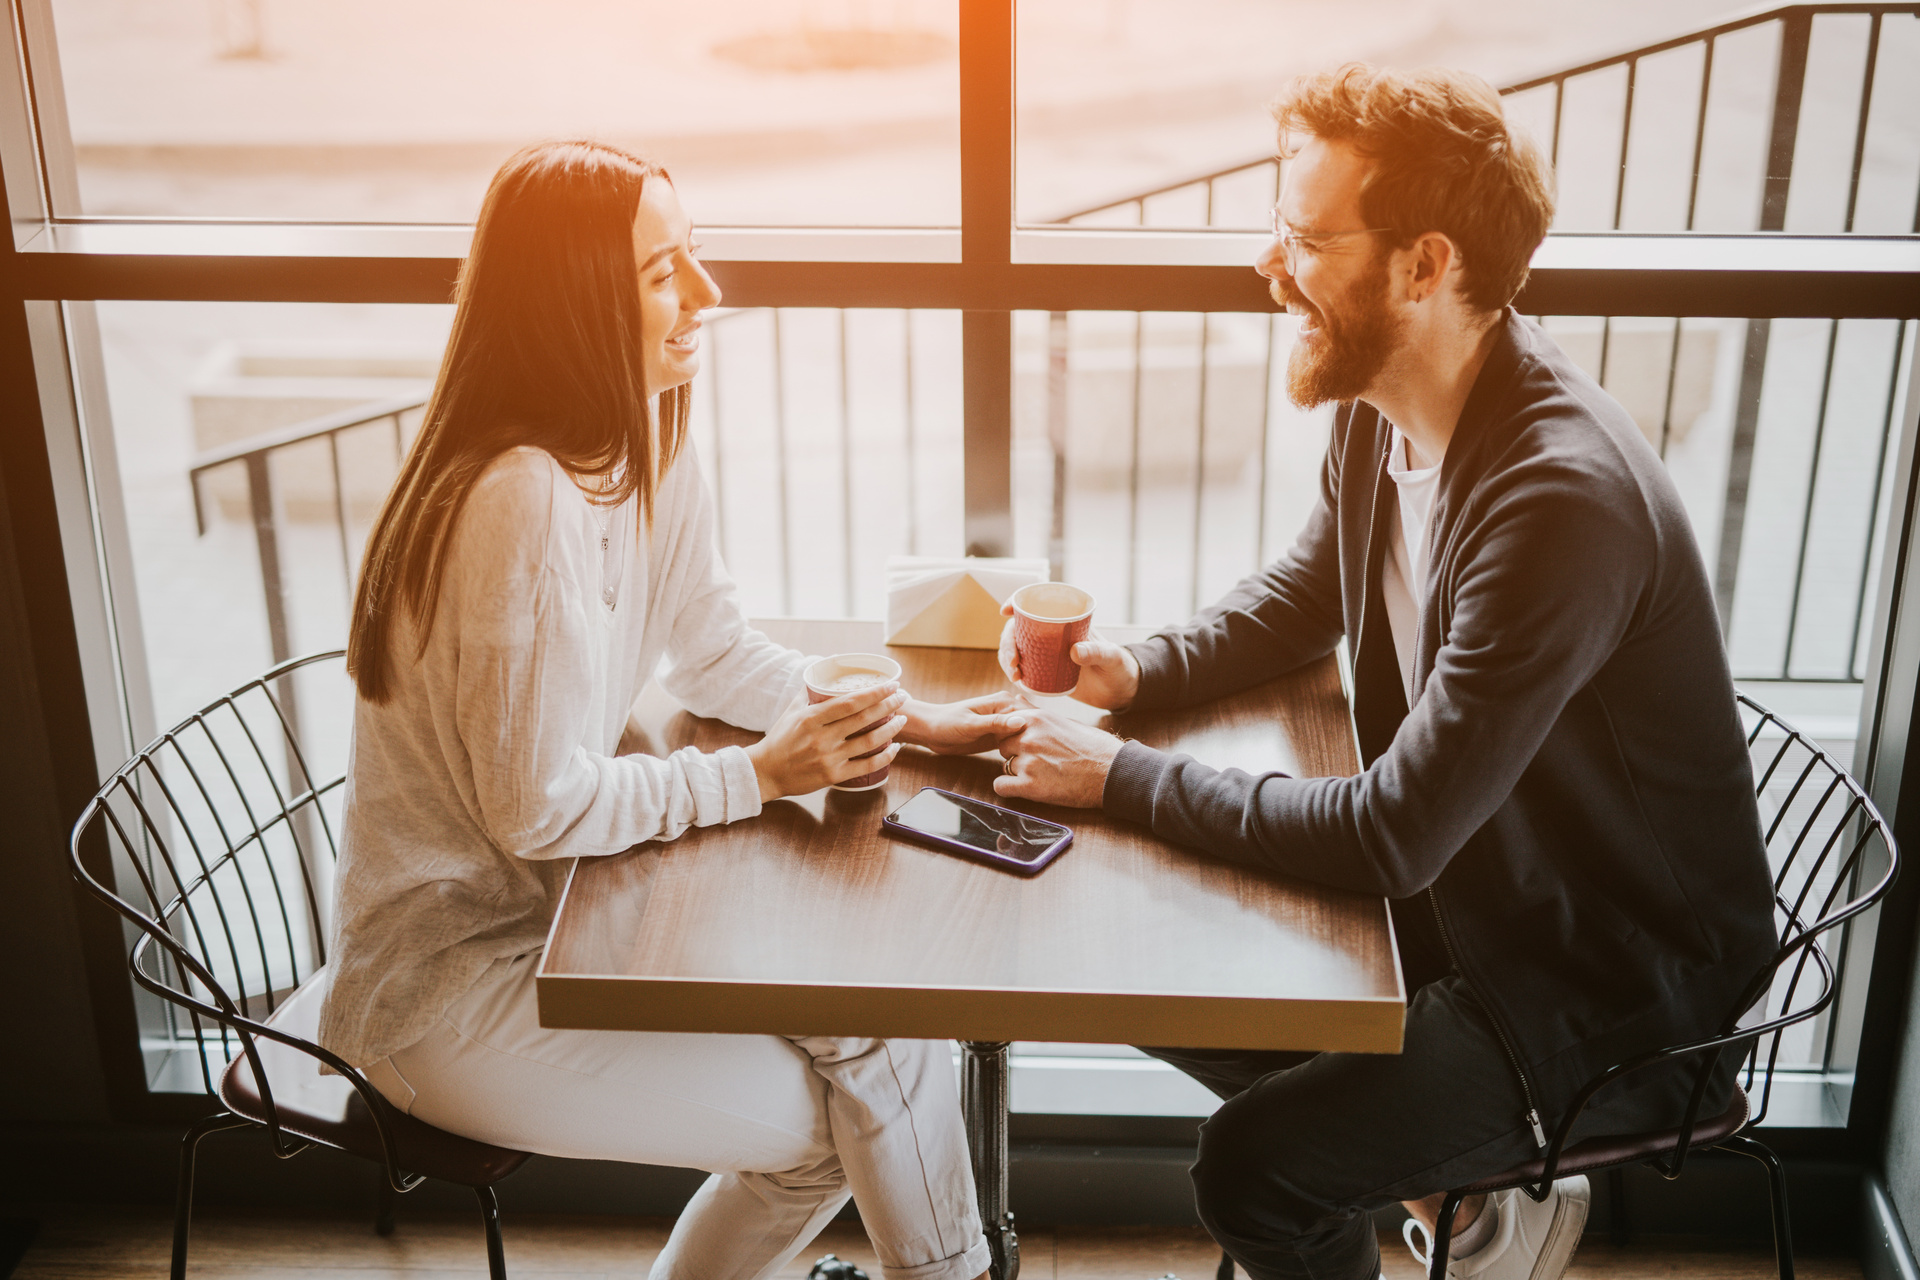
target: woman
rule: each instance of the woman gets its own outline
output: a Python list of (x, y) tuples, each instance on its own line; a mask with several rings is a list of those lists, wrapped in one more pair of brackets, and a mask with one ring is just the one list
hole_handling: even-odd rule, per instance
[[(772, 1275), (853, 1195), (890, 1278), (973, 1280), (987, 1268), (947, 1045), (935, 1042), (547, 1030), (538, 1026), (533, 975), (569, 861), (756, 815), (764, 803), (865, 773), (912, 741), (939, 750), (978, 751), (1008, 730), (993, 698), (943, 706), (916, 704), (890, 683), (808, 707), (801, 693), (802, 657), (746, 627), (714, 547), (711, 505), (685, 437), (702, 311), (719, 302), (669, 178), (659, 167), (606, 145), (559, 142), (525, 149), (491, 183), (458, 285), (454, 329), (424, 424), (368, 541), (348, 652), (357, 698), (329, 995), (320, 1037), (406, 1112), (460, 1135), (538, 1153), (706, 1168), (713, 1173), (680, 1219), (652, 1276), (708, 1280)], [(655, 757), (615, 754), (631, 704), (664, 655), (663, 685), (695, 712), (767, 732), (754, 746)]]

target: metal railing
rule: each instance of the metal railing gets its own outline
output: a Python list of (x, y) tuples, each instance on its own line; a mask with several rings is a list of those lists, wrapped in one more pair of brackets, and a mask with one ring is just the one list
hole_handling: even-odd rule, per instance
[[(1764, 416), (1771, 434), (1810, 434), (1804, 485), (1786, 510), (1799, 532), (1786, 561), (1769, 566), (1790, 581), (1777, 659), (1741, 668), (1742, 679), (1857, 682), (1875, 548), (1883, 525), (1881, 502), (1911, 324), (1891, 326), (1891, 355), (1881, 367), (1883, 394), (1869, 411), (1878, 428), (1864, 433), (1874, 460), (1869, 483), (1838, 483), (1833, 448), (1840, 403), (1857, 389), (1836, 384), (1836, 367), (1855, 348), (1884, 340), (1870, 332), (1850, 333), (1845, 320), (1826, 320), (1820, 372), (1802, 379), (1817, 386), (1809, 422), (1791, 423), (1763, 403), (1770, 362), (1777, 364), (1776, 320), (1755, 319), (1745, 323), (1712, 570), (1724, 627), (1734, 639), (1735, 603), (1750, 526), (1769, 523), (1782, 506), (1750, 513)], [(1920, 23), (1920, 3), (1792, 5), (1746, 14), (1709, 28), (1509, 85), (1501, 91), (1519, 101), (1530, 95), (1551, 94), (1547, 148), (1562, 163), (1562, 136), (1576, 112), (1568, 90), (1599, 77), (1619, 77), (1616, 165), (1606, 223), (1619, 230), (1637, 162), (1635, 120), (1649, 118), (1643, 62), (1697, 49), (1683, 226), (1694, 229), (1709, 139), (1718, 50), (1732, 37), (1755, 32), (1773, 39), (1771, 104), (1766, 113), (1766, 162), (1755, 205), (1757, 230), (1785, 228), (1797, 153), (1810, 144), (1801, 127), (1814, 41), (1833, 36), (1832, 23), (1865, 19), (1865, 32), (1853, 32), (1861, 53), (1841, 232), (1855, 232), (1868, 139), (1876, 121), (1874, 85), (1881, 75), (1881, 46), (1892, 21)], [(834, 387), (820, 416), (831, 418), (839, 495), (837, 550), (819, 505), (794, 503), (791, 477), (796, 429), (789, 386), (796, 365), (789, 347), (794, 320), (788, 309), (772, 309), (764, 355), (770, 396), (765, 417), (773, 477), (756, 490), (750, 477), (731, 475), (728, 449), (722, 445), (738, 385), (721, 374), (743, 356), (733, 348), (745, 311), (719, 314), (710, 330), (704, 387), (712, 444), (706, 453), (717, 509), (721, 552), (726, 556), (731, 511), (761, 504), (774, 523), (778, 608), (789, 614), (802, 602), (796, 548), (804, 549), (808, 568), (827, 551), (838, 567), (839, 608), (849, 616), (861, 611), (864, 570), (857, 558), (854, 418), (855, 376), (847, 310), (830, 312), (837, 337), (832, 354), (801, 360), (800, 366), (828, 364)], [(402, 417), (422, 407), (418, 396), (386, 401), (324, 417), (194, 458), (190, 471), (200, 531), (207, 529), (201, 477), (221, 467), (240, 466), (245, 469), (248, 503), (260, 564), (273, 660), (292, 656), (279, 509), (274, 489), (272, 459), (279, 451), (325, 439), (332, 468), (333, 506), (343, 577), (351, 592), (356, 558), (338, 444), (343, 433), (383, 422), (392, 423), (396, 463), (405, 446)], [(1069, 312), (1046, 312), (1043, 429), (1053, 468), (1046, 505), (1046, 553), (1058, 575), (1068, 562), (1075, 493), (1069, 479), (1076, 360)], [(1229, 321), (1202, 313), (1194, 356), (1192, 406), (1187, 418), (1193, 446), (1186, 521), (1185, 606), (1196, 608), (1207, 590), (1202, 551), (1208, 537), (1210, 426), (1217, 412), (1210, 400), (1216, 382), (1214, 330)], [(1092, 535), (1127, 545), (1123, 616), (1130, 621), (1160, 621), (1141, 617), (1143, 487), (1167, 487), (1142, 458), (1143, 406), (1160, 375), (1146, 368), (1146, 314), (1135, 313), (1131, 360), (1131, 395), (1127, 413), (1124, 526)], [(1804, 661), (1803, 622), (1810, 586), (1836, 572), (1817, 513), (1837, 502), (1867, 509), (1869, 516), (1846, 561), (1850, 590), (1838, 605), (1831, 590), (1822, 592), (1821, 625), (1843, 624), (1849, 636), (1845, 662), (1813, 671)], [(899, 358), (904, 534), (891, 549), (916, 554), (923, 549), (922, 515), (917, 497), (926, 452), (916, 390), (913, 312), (906, 312)], [(1220, 184), (1237, 179), (1278, 193), (1282, 164), (1266, 157), (1081, 210), (1057, 220), (1070, 223), (1126, 210), (1143, 226), (1155, 201), (1168, 196), (1200, 197), (1206, 226), (1214, 226)], [(1258, 428), (1247, 463), (1256, 472), (1244, 567), (1255, 567), (1275, 550), (1268, 546), (1270, 449), (1273, 432), (1272, 384), (1284, 337), (1276, 319), (1264, 319)], [(1682, 317), (1666, 317), (1671, 327), (1664, 357), (1658, 421), (1642, 423), (1663, 458), (1677, 430), (1675, 399), (1684, 361)], [(1621, 318), (1600, 316), (1597, 355), (1587, 366), (1602, 385), (1614, 387)], [(808, 591), (807, 608), (818, 608), (821, 592)], [(871, 353), (862, 362), (861, 377), (869, 376)], [(1755, 50), (1744, 47), (1739, 56), (1751, 63)], [(1718, 60), (1723, 81), (1730, 60)], [(1911, 224), (1920, 228), (1919, 202)], [(1857, 442), (1861, 429), (1843, 433)]]
[[(352, 431), (385, 425), (391, 428), (393, 474), (397, 471), (411, 437), (406, 423), (425, 406), (426, 396), (415, 394), (369, 403), (305, 421), (194, 456), (188, 469), (198, 533), (205, 536), (209, 527), (208, 476), (225, 468), (239, 469), (245, 478), (244, 499), (258, 557), (272, 659), (276, 664), (291, 657), (296, 645), (291, 623), (292, 574), (285, 554), (284, 503), (275, 479), (275, 460), (288, 451), (323, 442), (327, 450), (331, 491), (328, 507), (336, 538), (341, 572), (349, 600), (357, 577), (359, 544), (348, 501), (348, 476), (342, 465), (341, 438)], [(733, 344), (750, 340), (740, 322), (756, 312), (723, 311), (710, 318), (700, 388), (710, 404), (696, 403), (696, 419), (704, 418), (710, 445), (703, 453), (714, 498), (718, 541), (724, 559), (733, 511), (762, 499), (772, 511), (779, 570), (777, 593), (780, 613), (791, 613), (797, 604), (795, 546), (817, 553), (822, 541), (817, 523), (796, 529), (793, 514), (794, 365), (807, 363), (789, 351), (798, 324), (797, 309), (775, 308), (758, 313), (766, 318), (769, 441), (774, 481), (767, 493), (748, 493), (753, 478), (732, 473), (721, 439), (734, 406), (725, 373), (742, 357)], [(857, 614), (856, 511), (853, 350), (847, 309), (824, 312), (835, 335), (830, 410), (838, 485), (840, 606), (845, 617)], [(918, 555), (923, 541), (916, 494), (923, 459), (917, 386), (914, 312), (902, 312), (899, 364), (903, 527), (897, 550)], [(385, 490), (390, 473), (376, 487)]]
[[(1912, 362), (1916, 325), (1894, 321), (1798, 320), (1769, 346), (1754, 342), (1752, 322), (1635, 317), (1629, 329), (1607, 317), (1542, 317), (1543, 324), (1599, 382), (1629, 406), (1655, 451), (1672, 465), (1702, 537), (1738, 679), (1751, 682), (1859, 683), (1876, 566), (1889, 514), (1887, 501), (1904, 374)], [(1291, 334), (1276, 317), (1107, 316), (1090, 343), (1078, 327), (1091, 316), (1041, 312), (1024, 336), (1045, 349), (1045, 440), (1052, 457), (1048, 542), (1057, 568), (1061, 559), (1124, 619), (1155, 625), (1194, 608), (1280, 551), (1305, 516), (1300, 476), (1276, 494), (1277, 475), (1300, 448), (1300, 424), (1276, 384)], [(1191, 326), (1173, 370), (1145, 350), (1152, 330), (1178, 320)], [(1085, 485), (1089, 452), (1102, 449), (1121, 498), (1089, 503)], [(1122, 561), (1114, 572), (1088, 568), (1100, 556)], [(1168, 411), (1167, 398), (1189, 396), (1184, 416)], [(1100, 374), (1082, 367), (1103, 360), (1123, 366)], [(1179, 563), (1160, 544), (1184, 539)], [(1228, 327), (1238, 327), (1233, 345), (1218, 341)], [(1131, 350), (1117, 332), (1131, 320)], [(1087, 421), (1103, 414), (1113, 422), (1102, 430)]]
[(341, 466), (340, 436), (347, 431), (384, 422), (391, 422), (396, 472), (406, 447), (402, 417), (424, 407), (425, 396), (414, 395), (373, 402), (240, 441), (231, 446), (198, 454), (188, 466), (197, 530), (203, 537), (209, 528), (202, 479), (207, 473), (236, 464), (244, 467), (248, 507), (258, 555), (273, 664), (278, 665), (292, 657), (286, 572), (281, 553), (281, 511), (274, 486), (272, 458), (283, 450), (323, 439), (330, 458), (334, 510), (342, 566), (350, 597), (356, 568), (347, 512), (347, 491)]
[[(1510, 84), (1499, 91), (1519, 104), (1534, 95), (1550, 94), (1550, 107), (1541, 112), (1549, 155), (1564, 176), (1563, 139), (1570, 123), (1569, 85), (1588, 86), (1612, 76), (1623, 80), (1613, 104), (1619, 124), (1605, 227), (1621, 231), (1631, 188), (1651, 159), (1635, 152), (1635, 121), (1649, 119), (1642, 65), (1652, 59), (1697, 50), (1699, 64), (1692, 94), (1684, 208), (1672, 230), (1695, 231), (1700, 214), (1701, 174), (1708, 167), (1709, 125), (1715, 114), (1715, 57), (1726, 39), (1744, 33), (1774, 36), (1771, 100), (1765, 111), (1765, 164), (1758, 174), (1751, 226), (1728, 229), (1766, 232), (1786, 229), (1797, 154), (1828, 142), (1802, 128), (1816, 33), (1837, 40), (1849, 35), (1832, 24), (1864, 18), (1857, 83), (1826, 83), (1821, 88), (1854, 98), (1845, 199), (1834, 232), (1855, 234), (1870, 135), (1885, 117), (1874, 109), (1883, 41), (1893, 19), (1920, 24), (1920, 3), (1782, 5), (1744, 14), (1707, 28)], [(1868, 578), (1882, 514), (1877, 503), (1893, 429), (1905, 331), (1897, 328), (1875, 444), (1874, 481), (1866, 496), (1873, 515), (1857, 556), (1857, 586), (1850, 606), (1851, 656), (1843, 672), (1795, 675), (1796, 650), (1834, 394), (1835, 361), (1841, 347), (1841, 321), (1829, 320), (1813, 425), (1811, 453), (1785, 628), (1786, 640), (1777, 666), (1742, 674), (1745, 679), (1860, 680), (1858, 651), (1868, 600)], [(1725, 631), (1733, 627), (1733, 605), (1746, 535), (1763, 391), (1775, 320), (1748, 320), (1713, 575)], [(1201, 228), (1220, 228), (1221, 188), (1228, 183), (1280, 197), (1285, 162), (1276, 157), (1262, 157), (1063, 214), (1052, 221), (1058, 225), (1113, 221), (1110, 215), (1131, 213), (1134, 226), (1174, 226), (1152, 217), (1156, 201), (1202, 211)], [(1674, 428), (1672, 393), (1681, 361), (1682, 319), (1674, 316), (1666, 365), (1667, 395), (1654, 442), (1664, 458)], [(1602, 316), (1596, 380), (1608, 385), (1616, 316)], [(1195, 419), (1204, 449), (1207, 375), (1204, 340)], [(1194, 581), (1197, 592), (1202, 469), (1196, 468)], [(1920, 189), (1916, 191), (1900, 232), (1920, 233)], [(1049, 342), (1065, 342), (1066, 313), (1052, 313)], [(1067, 352), (1049, 347), (1049, 370), (1066, 368)], [(1753, 64), (1760, 49), (1741, 49), (1743, 63)], [(1244, 218), (1230, 226), (1258, 225)]]
[[(1743, 14), (1720, 24), (1501, 87), (1500, 94), (1518, 99), (1537, 91), (1551, 90), (1551, 110), (1543, 113), (1548, 154), (1558, 169), (1568, 120), (1568, 85), (1619, 71), (1624, 73), (1609, 228), (1621, 230), (1630, 178), (1638, 174), (1633, 162), (1634, 125), (1642, 92), (1641, 64), (1660, 55), (1698, 48), (1701, 60), (1692, 112), (1692, 140), (1684, 215), (1676, 226), (1637, 229), (1694, 230), (1699, 209), (1700, 179), (1706, 160), (1716, 50), (1727, 36), (1778, 27), (1761, 192), (1752, 226), (1725, 230), (1777, 231), (1785, 229), (1808, 81), (1809, 57), (1818, 20), (1864, 17), (1868, 22), (1859, 77), (1846, 202), (1839, 227), (1817, 229), (1854, 233), (1873, 110), (1883, 36), (1889, 18), (1920, 19), (1920, 3), (1839, 3), (1778, 6)], [(1051, 225), (1075, 224), (1130, 209), (1136, 226), (1149, 226), (1149, 204), (1167, 197), (1190, 194), (1200, 199), (1204, 214), (1200, 227), (1215, 228), (1220, 184), (1264, 169), (1277, 201), (1284, 163), (1269, 155), (1057, 215)], [(1916, 196), (1908, 225), (1897, 229), (1920, 234), (1920, 198)]]
[[(714, 497), (718, 547), (728, 562), (730, 509), (747, 499), (733, 493), (724, 438), (727, 413), (734, 402), (726, 390), (726, 374), (742, 356), (728, 347), (745, 339), (743, 319), (764, 314), (768, 323), (769, 420), (774, 477), (770, 493), (777, 533), (779, 611), (790, 616), (796, 608), (795, 535), (789, 463), (795, 430), (789, 352), (796, 311), (817, 309), (768, 308), (719, 312), (709, 320), (703, 374), (697, 387), (712, 400), (708, 446), (703, 455)], [(844, 616), (856, 616), (859, 577), (854, 530), (856, 515), (853, 348), (846, 309), (831, 309), (834, 343), (828, 363), (835, 381), (830, 401), (839, 492), (841, 607)], [(914, 311), (901, 311), (898, 408), (902, 450), (898, 491), (905, 507), (900, 551), (910, 555), (921, 553), (922, 535), (917, 495), (924, 439), (917, 393)]]
[[(1117, 537), (1106, 531), (1090, 534), (1096, 540), (1121, 542), (1125, 547), (1124, 592), (1119, 617), (1133, 624), (1142, 620), (1142, 517), (1143, 483), (1153, 481), (1155, 468), (1144, 456), (1143, 443), (1152, 435), (1145, 420), (1150, 391), (1146, 313), (1133, 313), (1129, 367), (1121, 372), (1129, 384), (1125, 410), (1125, 522)], [(1190, 479), (1188, 494), (1185, 612), (1191, 614), (1202, 602), (1207, 535), (1210, 426), (1220, 415), (1215, 352), (1217, 332), (1236, 320), (1200, 312), (1193, 349), (1194, 400), (1191, 418)], [(1073, 496), (1068, 480), (1074, 407), (1074, 355), (1069, 312), (1046, 313), (1045, 434), (1052, 460), (1047, 549), (1055, 577), (1064, 577), (1072, 535), (1069, 512)], [(1280, 342), (1278, 315), (1257, 316), (1264, 350), (1251, 366), (1257, 371), (1258, 428), (1249, 462), (1255, 473), (1244, 570), (1249, 572), (1268, 558), (1268, 518), (1270, 502), (1273, 379)]]
[[(1091, 577), (1111, 619), (1158, 624), (1195, 609), (1228, 583), (1279, 553), (1303, 517), (1301, 425), (1275, 387), (1290, 336), (1278, 316), (1034, 313), (1017, 326), (1023, 544), (1048, 556), (1057, 576)], [(1717, 590), (1741, 680), (1858, 683), (1892, 451), (1915, 325), (1889, 321), (1798, 321), (1791, 342), (1773, 344), (1774, 382), (1763, 402), (1766, 348), (1756, 371), (1751, 323), (1639, 319), (1631, 334), (1602, 317), (1544, 319), (1601, 384), (1638, 405), (1644, 431), (1664, 458), (1693, 424), (1715, 416), (1727, 479), (1712, 491), (1687, 491), (1707, 544), (1720, 526)], [(886, 554), (957, 550), (957, 530), (928, 529), (917, 491), (939, 489), (955, 423), (930, 431), (917, 404), (913, 315), (878, 344), (849, 334), (849, 312), (732, 312), (710, 330), (695, 423), (715, 502), (721, 554), (745, 579), (755, 609), (874, 614)], [(324, 500), (349, 601), (364, 530), (347, 498), (350, 485), (382, 491), (393, 475), (345, 472), (340, 438), (356, 430), (389, 431), (395, 470), (424, 397), (414, 395), (342, 411), (194, 458), (190, 471), (200, 530), (208, 529), (210, 473), (229, 467), (243, 474), (273, 660), (338, 635), (291, 635), (293, 580), (275, 459), (324, 441), (330, 466), (300, 482), (330, 484)], [(895, 493), (899, 518), (879, 520), (867, 510), (875, 484)], [(855, 401), (880, 425), (857, 432)], [(1722, 370), (1738, 358), (1737, 393)]]

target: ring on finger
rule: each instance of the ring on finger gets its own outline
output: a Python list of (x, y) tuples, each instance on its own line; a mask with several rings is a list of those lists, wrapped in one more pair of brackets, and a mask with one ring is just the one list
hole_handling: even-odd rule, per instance
[(1017, 757), (1013, 756), (1007, 756), (1003, 765), (1003, 774), (1010, 776), (1014, 775), (1015, 769), (1015, 761)]

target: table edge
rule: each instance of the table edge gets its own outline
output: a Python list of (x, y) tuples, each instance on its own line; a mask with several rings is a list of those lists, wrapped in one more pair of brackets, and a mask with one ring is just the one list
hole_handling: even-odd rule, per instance
[(1396, 996), (1313, 997), (1221, 995), (885, 984), (597, 976), (545, 973), (535, 974), (540, 1024), (551, 1028), (753, 1034), (821, 1034), (947, 1039), (1166, 1044), (1186, 1047), (1327, 1050), (1397, 1054), (1401, 1050), (1406, 1004)]

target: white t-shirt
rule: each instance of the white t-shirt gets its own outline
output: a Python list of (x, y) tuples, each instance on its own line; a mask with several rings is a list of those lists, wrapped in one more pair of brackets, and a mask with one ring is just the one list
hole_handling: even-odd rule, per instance
[(1399, 498), (1394, 515), (1398, 536), (1390, 529), (1388, 549), (1382, 565), (1382, 593), (1409, 706), (1413, 703), (1413, 666), (1415, 661), (1418, 620), (1425, 601), (1428, 540), (1431, 513), (1441, 470), (1440, 463), (1417, 470), (1408, 468), (1406, 438), (1397, 427), (1392, 429), (1387, 471)]

